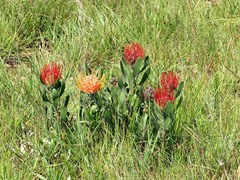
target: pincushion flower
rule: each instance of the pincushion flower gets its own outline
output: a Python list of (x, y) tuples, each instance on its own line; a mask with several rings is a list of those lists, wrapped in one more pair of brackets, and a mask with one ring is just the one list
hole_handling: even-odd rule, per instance
[(161, 109), (165, 109), (164, 108), (169, 101), (173, 101), (171, 102), (174, 103), (174, 93), (172, 92), (168, 92), (166, 89), (160, 88), (156, 89), (154, 91), (154, 99), (157, 104), (158, 104)]
[(90, 74), (92, 75), (85, 75), (81, 73), (79, 73), (77, 77), (77, 78), (76, 82), (79, 89), (83, 92), (93, 94), (97, 92), (104, 87), (105, 83), (105, 76), (103, 75), (100, 80), (96, 75)]
[(161, 78), (161, 86), (163, 89), (167, 89), (165, 90), (170, 92), (173, 91), (178, 87), (179, 83), (179, 77), (174, 72), (168, 71), (170, 72), (166, 72), (162, 73)]
[(145, 53), (143, 47), (138, 43), (133, 43), (126, 45), (124, 49), (124, 58), (129, 64), (133, 65), (136, 61), (138, 58), (142, 58), (142, 60), (145, 56)]
[(41, 68), (40, 77), (41, 81), (44, 85), (49, 86), (53, 86), (51, 87), (55, 86), (56, 82), (61, 78), (62, 74), (61, 66), (55, 62), (51, 62), (49, 63), (44, 65), (42, 69)]

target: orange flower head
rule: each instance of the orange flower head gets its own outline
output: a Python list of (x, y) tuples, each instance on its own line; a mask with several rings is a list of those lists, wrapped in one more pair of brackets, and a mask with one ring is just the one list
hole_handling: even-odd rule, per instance
[(171, 102), (174, 103), (174, 92), (168, 92), (166, 89), (160, 88), (156, 89), (154, 91), (154, 99), (157, 104), (158, 104), (161, 109), (165, 109), (164, 108), (169, 101), (173, 101)]
[(83, 92), (93, 94), (97, 92), (104, 87), (105, 83), (105, 76), (103, 75), (100, 80), (99, 80), (97, 76), (92, 74), (90, 75), (84, 75), (81, 73), (79, 73), (77, 77), (77, 78), (76, 82), (79, 89)]
[(145, 55), (145, 53), (143, 47), (138, 43), (133, 43), (126, 45), (124, 49), (124, 58), (129, 64), (133, 65), (136, 61), (139, 57), (140, 58), (144, 59)]
[(162, 73), (161, 78), (161, 87), (165, 89), (170, 92), (175, 90), (178, 87), (179, 83), (179, 77), (174, 72), (168, 71), (170, 72), (166, 72)]
[(42, 69), (41, 68), (40, 77), (41, 81), (44, 85), (49, 86), (53, 86), (51, 87), (55, 86), (56, 82), (60, 79), (62, 75), (62, 71), (60, 65), (55, 62), (51, 62), (49, 63), (44, 65)]

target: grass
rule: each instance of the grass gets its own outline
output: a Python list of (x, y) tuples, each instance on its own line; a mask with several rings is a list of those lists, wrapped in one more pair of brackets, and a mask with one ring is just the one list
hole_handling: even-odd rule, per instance
[[(104, 0), (94, 1), (82, 1), (83, 10), (80, 14), (75, 0), (65, 1), (61, 0), (53, 1), (1, 0), (0, 5), (0, 86), (0, 140), (0, 179), (7, 179), (153, 179), (237, 179), (237, 169), (240, 164), (240, 122), (239, 118), (240, 108), (240, 74), (239, 70), (240, 60), (240, 34), (239, 30), (240, 22), (240, 2), (236, 0), (230, 2), (226, 0), (202, 1), (152, 0), (148, 2), (140, 0), (121, 1), (117, 2)], [(183, 138), (183, 142), (179, 146), (171, 162), (165, 163), (163, 159), (164, 155), (161, 149), (153, 150), (147, 147), (144, 153), (134, 146), (130, 137), (120, 139), (116, 136), (112, 142), (106, 134), (102, 142), (93, 146), (86, 145), (84, 133), (73, 137), (75, 143), (65, 143), (44, 129), (46, 119), (39, 91), (41, 84), (38, 70), (46, 63), (54, 60), (64, 64), (64, 75), (67, 79), (67, 91), (71, 96), (69, 108), (72, 114), (77, 114), (78, 110), (79, 94), (75, 84), (75, 78), (79, 68), (83, 65), (83, 61), (87, 61), (93, 66), (102, 65), (109, 74), (117, 74), (123, 46), (131, 41), (137, 41), (145, 47), (146, 53), (150, 56), (152, 70), (149, 85), (155, 86), (162, 71), (173, 70), (178, 72), (185, 83), (183, 94), (184, 100), (177, 117), (178, 124), (183, 130), (179, 132)]]

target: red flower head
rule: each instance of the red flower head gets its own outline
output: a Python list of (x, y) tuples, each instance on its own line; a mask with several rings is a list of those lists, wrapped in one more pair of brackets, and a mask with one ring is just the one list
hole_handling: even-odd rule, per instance
[(155, 102), (159, 105), (161, 109), (165, 109), (164, 108), (169, 101), (173, 101), (171, 102), (174, 103), (174, 92), (168, 92), (166, 89), (158, 88), (159, 89), (155, 89), (154, 92), (154, 98)]
[(166, 72), (162, 73), (161, 78), (161, 86), (164, 90), (165, 89), (170, 92), (175, 90), (178, 87), (179, 83), (179, 78), (175, 73), (170, 71), (171, 72)]
[(52, 62), (51, 63), (45, 64), (41, 71), (40, 76), (41, 81), (44, 85), (49, 86), (53, 86), (51, 87), (55, 86), (56, 82), (60, 79), (62, 74), (60, 65), (56, 64), (58, 63)]
[(132, 43), (127, 45), (126, 45), (124, 49), (124, 58), (129, 64), (133, 65), (139, 57), (140, 58), (144, 58), (145, 56), (144, 50), (142, 46), (138, 43)]

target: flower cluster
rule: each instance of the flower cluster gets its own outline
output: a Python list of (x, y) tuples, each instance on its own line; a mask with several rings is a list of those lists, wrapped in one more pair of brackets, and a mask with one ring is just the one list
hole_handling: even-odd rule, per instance
[(160, 84), (161, 88), (157, 88), (154, 92), (154, 96), (155, 102), (159, 105), (162, 110), (169, 101), (170, 101), (174, 104), (175, 99), (174, 94), (174, 90), (178, 87), (179, 83), (179, 78), (175, 73), (170, 71), (171, 72), (166, 72), (162, 73), (160, 81)]
[(164, 88), (166, 91), (171, 92), (173, 91), (178, 87), (179, 83), (179, 79), (177, 75), (173, 72), (169, 71), (171, 72), (166, 72), (162, 73), (161, 78), (161, 84), (160, 84), (162, 88)]
[[(161, 74), (160, 82), (159, 85), (160, 87), (156, 89), (148, 88), (142, 92), (143, 99), (149, 100), (154, 99), (157, 104), (158, 104), (162, 110), (170, 100), (173, 104), (175, 100), (174, 93), (179, 84), (179, 78), (174, 72), (170, 71), (169, 72), (165, 72)], [(79, 73), (76, 80), (76, 83), (78, 87), (82, 92), (90, 94), (94, 94), (104, 87), (106, 79), (104, 75), (100, 78), (93, 74), (87, 75), (82, 74), (84, 73)], [(55, 62), (51, 62), (43, 66), (41, 70), (40, 77), (41, 81), (45, 86), (50, 87), (54, 87), (56, 83), (62, 76), (62, 70), (60, 65)], [(143, 47), (139, 43), (136, 42), (128, 44), (124, 47), (124, 53), (123, 51), (124, 59), (133, 67), (138, 58), (145, 58), (145, 53)], [(115, 79), (114, 84), (118, 83)]]
[(62, 71), (60, 65), (55, 62), (50, 62), (52, 63), (45, 64), (43, 68), (41, 69), (40, 76), (41, 82), (45, 85), (50, 87), (54, 87), (57, 81), (61, 78), (62, 74)]
[(79, 73), (77, 77), (77, 78), (76, 82), (79, 89), (83, 92), (93, 94), (97, 92), (104, 87), (105, 82), (105, 78), (104, 74), (100, 79), (95, 75), (91, 74), (92, 75), (85, 75), (81, 73)]
[[(89, 68), (87, 62), (81, 67), (81, 71), (76, 78), (76, 85), (81, 92), (79, 100), (80, 104), (79, 112), (79, 116), (74, 116), (68, 111), (68, 107), (70, 96), (64, 94), (65, 90), (65, 78), (62, 79), (62, 69), (60, 65), (55, 62), (48, 63), (41, 68), (40, 77), (41, 81), (44, 85), (42, 89), (42, 99), (45, 103), (46, 113), (50, 118), (46, 118), (48, 129), (55, 127), (55, 131), (64, 138), (67, 133), (81, 132), (75, 129), (79, 127), (76, 123), (80, 121), (73, 121), (79, 118), (86, 126), (87, 130), (94, 131), (91, 136), (97, 141), (104, 137), (105, 132), (112, 132), (113, 134), (117, 132), (125, 134), (129, 132), (140, 142), (146, 142), (147, 138), (155, 137), (159, 143), (164, 142), (167, 148), (172, 146), (170, 140), (176, 136), (174, 134), (176, 115), (177, 110), (182, 101), (182, 96), (178, 99), (183, 87), (183, 82), (179, 83), (179, 77), (172, 71), (161, 73), (159, 87), (156, 89), (149, 87), (143, 90), (144, 84), (150, 76), (151, 70), (149, 56), (146, 56), (143, 48), (139, 43), (135, 42), (125, 46), (123, 52), (123, 58), (120, 62), (120, 74), (110, 80), (109, 84), (106, 84), (106, 80), (104, 72), (101, 68), (96, 69), (96, 74)], [(150, 131), (151, 137), (148, 135)]]
[(124, 58), (129, 64), (133, 65), (136, 61), (139, 57), (140, 58), (144, 59), (145, 55), (145, 53), (143, 47), (138, 43), (133, 43), (126, 45), (124, 49)]

